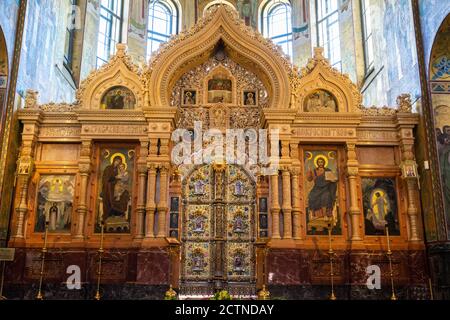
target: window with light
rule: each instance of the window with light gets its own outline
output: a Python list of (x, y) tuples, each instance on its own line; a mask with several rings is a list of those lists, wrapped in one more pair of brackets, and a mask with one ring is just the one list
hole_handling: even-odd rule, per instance
[(97, 68), (98, 68), (107, 62), (111, 55), (115, 54), (116, 44), (121, 42), (121, 38), (123, 25), (123, 0), (100, 0), (100, 15), (99, 32), (97, 52)]
[(318, 45), (324, 48), (325, 57), (329, 59), (331, 65), (342, 72), (339, 26), (339, 0), (316, 0), (316, 10), (318, 37)]
[(272, 1), (268, 1), (264, 6), (262, 12), (262, 29), (264, 37), (270, 38), (273, 42), (281, 47), (284, 53), (288, 55), (292, 58), (292, 24), (291, 15), (292, 9), (289, 1), (274, 0)]
[(371, 21), (371, 11), (370, 9), (369, 0), (361, 0), (362, 23), (363, 29), (363, 40), (365, 60), (365, 66), (366, 74), (370, 73), (374, 66), (374, 60), (373, 41)]
[(158, 49), (161, 44), (168, 41), (172, 35), (178, 33), (178, 23), (179, 15), (177, 6), (172, 1), (164, 0), (151, 0), (149, 5), (148, 26), (147, 58), (150, 58), (151, 54)]

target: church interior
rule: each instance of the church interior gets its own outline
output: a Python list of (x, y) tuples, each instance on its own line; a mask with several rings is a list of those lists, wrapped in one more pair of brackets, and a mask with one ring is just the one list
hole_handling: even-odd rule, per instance
[(205, 299), (226, 295), (238, 299), (330, 300), (450, 300), (450, 1), (430, 0), (63, 0), (1, 0), (0, 7), (0, 298), (11, 300), (124, 300)]

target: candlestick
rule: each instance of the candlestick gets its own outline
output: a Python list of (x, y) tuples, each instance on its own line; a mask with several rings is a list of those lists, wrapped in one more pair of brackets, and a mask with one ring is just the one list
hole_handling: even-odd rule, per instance
[(102, 219), (101, 224), (101, 237), (100, 246), (98, 251), (99, 257), (98, 267), (97, 276), (98, 276), (97, 281), (97, 287), (96, 294), (94, 298), (95, 300), (99, 300), (101, 299), (100, 290), (101, 275), (102, 267), (102, 257), (104, 250), (103, 251), (104, 232), (104, 222)]
[(429, 278), (429, 282), (430, 298), (432, 300), (434, 300), (433, 288), (432, 284), (432, 280), (433, 279)]
[(328, 250), (330, 261), (330, 273), (331, 289), (330, 300), (335, 300), (337, 299), (334, 292), (334, 277), (333, 264), (333, 260), (334, 252), (332, 246), (332, 238), (331, 238), (333, 222), (333, 217), (331, 217), (331, 220), (329, 224), (328, 225), (328, 230), (329, 246), (329, 250)]
[(42, 292), (42, 286), (44, 273), (45, 261), (45, 257), (47, 250), (47, 243), (48, 229), (49, 223), (48, 219), (46, 219), (45, 224), (44, 243), (43, 247), (41, 251), (41, 262), (40, 277), (38, 291), (36, 298), (38, 300), (43, 300), (44, 298)]
[(2, 261), (2, 273), (1, 277), (0, 292), (0, 300), (5, 300), (8, 299), (4, 296), (3, 295), (4, 278), (5, 269), (6, 263), (5, 261)]
[(270, 298), (270, 293), (266, 288), (266, 263), (267, 247), (264, 247), (263, 252), (263, 285), (262, 289), (258, 292), (258, 300), (269, 300)]
[(397, 298), (395, 294), (395, 290), (393, 277), (392, 258), (392, 252), (390, 248), (390, 241), (388, 225), (386, 224), (385, 228), (386, 232), (387, 240), (387, 247), (388, 249), (387, 254), (389, 262), (390, 271), (391, 289), (391, 300), (397, 300)]

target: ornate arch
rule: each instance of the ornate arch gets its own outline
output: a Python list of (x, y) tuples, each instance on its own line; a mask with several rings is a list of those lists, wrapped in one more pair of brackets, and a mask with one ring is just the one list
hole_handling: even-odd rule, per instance
[(292, 71), (292, 67), (289, 61), (280, 48), (243, 23), (238, 17), (236, 12), (227, 6), (222, 5), (211, 8), (210, 12), (188, 31), (181, 33), (163, 46), (151, 60), (148, 68), (144, 75), (149, 91), (150, 106), (169, 106), (170, 94), (176, 81), (182, 74), (205, 61), (211, 54), (217, 43), (222, 40), (230, 52), (230, 56), (242, 65), (255, 73), (266, 86), (271, 97), (269, 106), (273, 108), (288, 108), (290, 92), (289, 75)]
[(355, 84), (353, 84), (348, 75), (342, 74), (330, 66), (329, 62), (323, 57), (323, 48), (315, 48), (314, 58), (310, 59), (307, 66), (301, 70), (301, 76), (292, 78), (292, 93), (291, 102), (292, 106), (300, 112), (302, 112), (305, 101), (308, 96), (315, 91), (319, 90), (323, 90), (332, 94), (336, 100), (338, 107), (338, 112), (361, 112), (362, 96)]
[(126, 54), (126, 44), (117, 44), (117, 52), (108, 63), (104, 65), (98, 70), (92, 72), (81, 84), (76, 96), (78, 105), (85, 109), (100, 109), (101, 100), (104, 94), (110, 89), (114, 87), (121, 86), (125, 87), (132, 91), (136, 99), (136, 109), (141, 109), (144, 104), (144, 87), (140, 80), (141, 72), (137, 66), (132, 61), (130, 56)]

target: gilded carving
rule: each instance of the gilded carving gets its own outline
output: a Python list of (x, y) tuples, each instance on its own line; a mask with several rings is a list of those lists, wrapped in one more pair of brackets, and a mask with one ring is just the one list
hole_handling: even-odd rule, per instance
[(83, 134), (101, 135), (108, 134), (136, 135), (145, 135), (147, 131), (147, 126), (119, 125), (84, 125), (83, 128)]
[(68, 137), (72, 137), (76, 138), (80, 137), (81, 132), (81, 128), (79, 127), (42, 127), (39, 132), (40, 137), (63, 137), (67, 138)]

